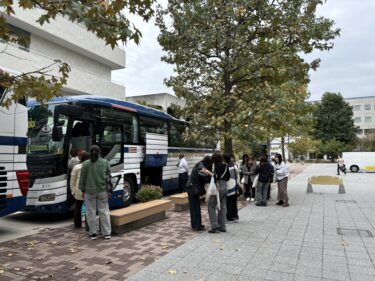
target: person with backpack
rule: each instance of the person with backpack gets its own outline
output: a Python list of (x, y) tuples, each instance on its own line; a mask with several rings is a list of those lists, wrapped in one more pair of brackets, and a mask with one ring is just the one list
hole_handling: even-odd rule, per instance
[(286, 164), (283, 160), (282, 155), (276, 153), (275, 158), (275, 172), (277, 181), (278, 189), (278, 194), (277, 198), (278, 202), (277, 205), (281, 205), (284, 207), (288, 207), (289, 205), (288, 200), (289, 200), (287, 192), (287, 188), (289, 172), (288, 168)]
[(269, 163), (267, 155), (262, 155), (260, 158), (260, 163), (257, 167), (254, 172), (258, 177), (258, 183), (256, 188), (257, 190), (257, 201), (256, 206), (263, 206), (263, 207), (267, 206), (268, 194), (268, 192), (269, 186), (272, 180), (274, 172), (274, 168), (272, 164), (270, 163)]
[(82, 167), (79, 188), (83, 193), (86, 207), (86, 216), (89, 229), (89, 237), (93, 240), (97, 240), (97, 234), (96, 213), (99, 213), (100, 228), (104, 239), (111, 239), (111, 229), (109, 208), (108, 201), (107, 178), (110, 177), (110, 166), (107, 160), (100, 157), (100, 147), (94, 144), (90, 149), (90, 160), (84, 162)]
[(227, 212), (226, 217), (228, 221), (233, 222), (238, 222), (239, 218), (238, 214), (237, 197), (237, 191), (239, 187), (239, 170), (236, 164), (235, 157), (233, 154), (229, 155), (230, 154), (225, 154), (224, 157), (225, 162), (227, 163), (230, 175), (230, 179), (227, 183), (227, 188), (228, 192), (226, 200), (227, 202)]
[[(210, 220), (211, 228), (208, 232), (211, 233), (215, 233), (226, 232), (226, 223), (225, 225), (226, 217), (226, 207), (227, 187), (227, 183), (230, 179), (230, 175), (229, 170), (227, 164), (223, 160), (223, 156), (219, 152), (215, 152), (212, 156), (212, 162), (213, 164), (211, 176), (213, 176), (215, 181), (216, 191), (220, 196), (214, 195), (209, 196), (208, 203), (208, 211)], [(219, 202), (217, 201), (219, 197)]]
[(186, 186), (187, 191), (188, 195), (191, 225), (193, 231), (202, 231), (206, 227), (202, 223), (200, 201), (200, 196), (205, 195), (205, 184), (209, 183), (211, 174), (212, 164), (210, 156), (205, 156), (203, 160), (199, 162), (193, 167), (190, 178), (190, 182)]

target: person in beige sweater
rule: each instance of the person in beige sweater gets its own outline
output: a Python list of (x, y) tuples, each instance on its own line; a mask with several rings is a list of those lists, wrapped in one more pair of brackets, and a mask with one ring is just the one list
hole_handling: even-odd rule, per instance
[(81, 151), (79, 156), (80, 158), (80, 163), (74, 166), (72, 172), (71, 171), (70, 183), (70, 187), (72, 196), (75, 198), (74, 219), (74, 224), (75, 228), (81, 228), (82, 226), (82, 222), (81, 211), (83, 203), (84, 198), (82, 192), (79, 188), (80, 177), (82, 168), (83, 162), (89, 159), (90, 159), (90, 154), (85, 151)]

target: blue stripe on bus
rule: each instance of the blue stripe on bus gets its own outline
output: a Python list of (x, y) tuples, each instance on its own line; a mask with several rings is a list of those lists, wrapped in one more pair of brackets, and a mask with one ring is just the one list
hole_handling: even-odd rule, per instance
[(19, 145), (26, 145), (27, 143), (27, 138), (25, 137), (16, 137), (0, 136), (0, 145), (16, 146)]
[(0, 217), (19, 211), (24, 209), (26, 204), (26, 197), (22, 196), (16, 196), (18, 197), (7, 198), (1, 199), (1, 203), (5, 202), (5, 208), (1, 209), (0, 210)]

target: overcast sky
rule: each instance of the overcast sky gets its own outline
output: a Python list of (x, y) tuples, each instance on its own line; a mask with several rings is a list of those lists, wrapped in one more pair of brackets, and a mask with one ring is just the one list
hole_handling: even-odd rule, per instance
[[(375, 95), (375, 38), (374, 34), (375, 18), (375, 0), (329, 0), (318, 10), (319, 14), (334, 20), (337, 27), (341, 28), (341, 36), (335, 40), (335, 47), (330, 52), (317, 52), (309, 56), (309, 58), (321, 58), (321, 65), (316, 72), (311, 72), (311, 82), (309, 86), (312, 100), (318, 100), (325, 91), (339, 92), (345, 97), (351, 97)], [(163, 83), (164, 78), (169, 77), (173, 72), (173, 67), (164, 63), (160, 60), (163, 53), (157, 41), (158, 29), (154, 25), (154, 21), (146, 23), (136, 19), (132, 21), (142, 30), (143, 37), (141, 43), (137, 46), (130, 42), (126, 48), (126, 69), (113, 72), (113, 80), (125, 84), (127, 96), (157, 93), (164, 92), (173, 93), (172, 89), (166, 87)]]

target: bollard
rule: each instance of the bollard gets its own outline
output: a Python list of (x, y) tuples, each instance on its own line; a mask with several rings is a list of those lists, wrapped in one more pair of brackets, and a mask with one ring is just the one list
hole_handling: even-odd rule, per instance
[(313, 184), (309, 183), (308, 182), (307, 189), (306, 193), (313, 193), (313, 190), (312, 185)]

